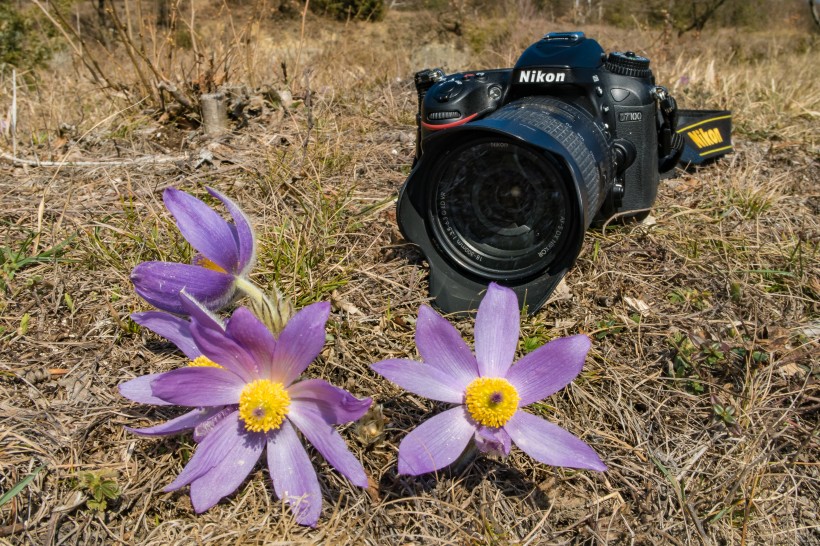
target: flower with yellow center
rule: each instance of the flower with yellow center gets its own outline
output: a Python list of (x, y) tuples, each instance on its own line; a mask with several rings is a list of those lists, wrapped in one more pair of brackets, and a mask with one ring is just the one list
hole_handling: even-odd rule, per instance
[(512, 418), (517, 409), (520, 398), (514, 386), (504, 378), (497, 378), (479, 377), (471, 382), (465, 390), (465, 404), (470, 415), (476, 422), (485, 426), (496, 428), (504, 425)]
[(185, 315), (186, 311), (179, 295), (183, 289), (210, 310), (217, 311), (232, 302), (237, 293), (237, 281), (247, 279), (256, 259), (256, 239), (249, 219), (233, 201), (212, 188), (208, 188), (208, 192), (222, 203), (232, 218), (230, 222), (203, 201), (187, 193), (174, 188), (167, 188), (163, 194), (163, 201), (175, 220), (180, 232), (195, 251), (192, 263), (182, 263), (159, 261), (149, 261), (138, 264), (131, 273), (131, 279), (138, 294), (148, 302), (159, 309), (178, 315)]
[(471, 351), (456, 328), (428, 306), (421, 306), (416, 324), (416, 344), (423, 362), (404, 359), (385, 360), (372, 365), (373, 370), (410, 392), (454, 406), (420, 424), (400, 442), (398, 458), (398, 474), (416, 475), (433, 472), (446, 467), (459, 459), (471, 443), (481, 452), (508, 456), (513, 444), (540, 462), (551, 465), (602, 470), (606, 467), (592, 448), (570, 433), (522, 408), (556, 392), (571, 382), (581, 371), (590, 343), (588, 336), (579, 335), (554, 340), (512, 363), (518, 348), (520, 312), (517, 295), (511, 290), (491, 282), (475, 316), (475, 353)]
[[(297, 523), (314, 526), (318, 520), (322, 505), (322, 489), (303, 441), (311, 443), (326, 461), (358, 487), (368, 487), (368, 478), (359, 460), (348, 448), (335, 426), (355, 421), (365, 414), (371, 403), (369, 398), (359, 399), (319, 378), (299, 380), (306, 368), (321, 352), (325, 343), (325, 326), (330, 310), (329, 302), (315, 303), (293, 315), (276, 337), (248, 308), (240, 307), (224, 323), (183, 291), (180, 295), (184, 310), (190, 317), (190, 325), (180, 319), (172, 319), (164, 330), (172, 336), (185, 332), (178, 340), (193, 364), (163, 373), (134, 379), (120, 386), (120, 391), (136, 401), (186, 406), (194, 410), (167, 423), (136, 431), (141, 434), (158, 435), (193, 429), (197, 448), (180, 475), (163, 490), (170, 491), (189, 485), (194, 511), (201, 513), (232, 493), (253, 470), (264, 451), (275, 494), (292, 506)], [(187, 333), (193, 338), (193, 348), (187, 342)]]
[(253, 432), (266, 432), (279, 428), (287, 415), (290, 404), (290, 397), (283, 384), (265, 379), (261, 379), (248, 383), (242, 390), (239, 403), (239, 416), (244, 423), (246, 430)]

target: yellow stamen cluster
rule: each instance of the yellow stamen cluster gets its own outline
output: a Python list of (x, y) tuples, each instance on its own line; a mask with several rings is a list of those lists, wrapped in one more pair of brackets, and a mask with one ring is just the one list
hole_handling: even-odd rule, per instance
[(208, 259), (203, 256), (199, 255), (194, 260), (194, 264), (207, 269), (223, 273), (226, 273), (225, 269)]
[(201, 355), (196, 358), (188, 363), (188, 367), (204, 367), (223, 368), (222, 366), (214, 362), (208, 358), (203, 355)]
[(279, 428), (287, 415), (290, 402), (290, 397), (283, 384), (264, 379), (260, 379), (247, 384), (241, 392), (239, 404), (239, 417), (244, 421), (246, 430), (253, 432), (266, 432), (270, 430)]
[(477, 422), (485, 426), (497, 428), (502, 426), (508, 422), (516, 412), (520, 398), (515, 388), (506, 379), (482, 377), (474, 380), (467, 387), (465, 391), (465, 402), (471, 417)]

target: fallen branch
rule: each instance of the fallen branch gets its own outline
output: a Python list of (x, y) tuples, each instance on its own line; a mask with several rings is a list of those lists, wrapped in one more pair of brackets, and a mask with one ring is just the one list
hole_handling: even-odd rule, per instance
[(167, 81), (160, 81), (157, 85), (158, 89), (167, 91), (170, 94), (185, 108), (190, 111), (196, 112), (198, 110), (179, 89), (171, 83)]
[(11, 535), (22, 531), (26, 529), (25, 525), (21, 523), (14, 523), (10, 525), (0, 526), (0, 537), (6, 537)]
[(17, 165), (23, 165), (37, 167), (50, 167), (54, 168), (65, 167), (89, 167), (112, 166), (126, 166), (138, 164), (160, 164), (173, 162), (187, 160), (188, 156), (143, 156), (127, 160), (113, 161), (47, 161), (33, 160), (18, 158), (5, 152), (0, 151), (0, 158)]

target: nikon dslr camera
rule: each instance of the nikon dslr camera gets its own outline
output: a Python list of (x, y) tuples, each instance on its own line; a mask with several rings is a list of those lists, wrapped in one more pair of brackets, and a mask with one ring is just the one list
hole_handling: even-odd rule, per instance
[(676, 104), (663, 87), (656, 86), (649, 60), (631, 52), (606, 54), (600, 45), (580, 32), (551, 33), (525, 50), (513, 68), (445, 74), (439, 69), (421, 71), (414, 77), (419, 97), (416, 161), (398, 199), (397, 218), (405, 238), (418, 245), (430, 264), (429, 288), (437, 306), (447, 313), (475, 310), (490, 280), (512, 288), (531, 313), (540, 308), (579, 255), (585, 230), (594, 222), (612, 217), (645, 215), (655, 201), (660, 174), (674, 167), (684, 145), (676, 130)]

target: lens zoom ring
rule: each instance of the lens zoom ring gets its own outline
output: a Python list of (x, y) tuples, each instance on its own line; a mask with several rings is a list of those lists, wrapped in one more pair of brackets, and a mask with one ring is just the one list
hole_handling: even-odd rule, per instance
[[(604, 184), (612, 178), (613, 159), (611, 150), (600, 128), (586, 112), (571, 104), (547, 97), (538, 96), (520, 99), (490, 115), (490, 118), (513, 121), (536, 129), (550, 136), (561, 145), (572, 160), (581, 176), (587, 200), (587, 210), (595, 214), (602, 204)], [(589, 215), (586, 228), (591, 221), (593, 215)]]

